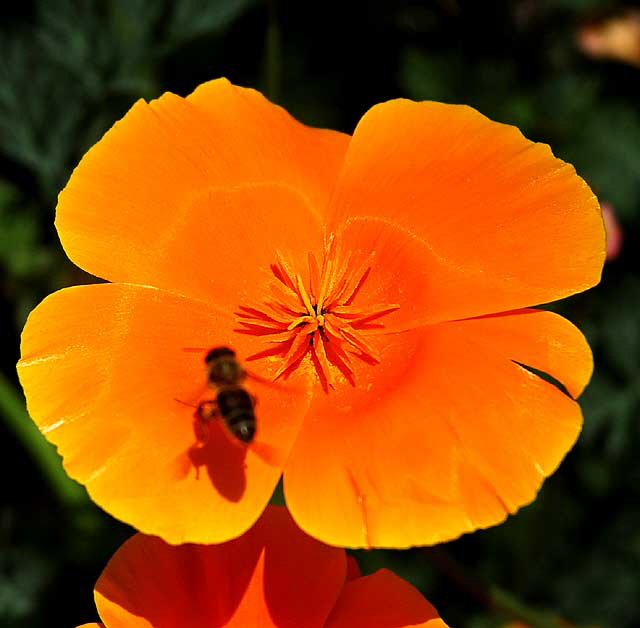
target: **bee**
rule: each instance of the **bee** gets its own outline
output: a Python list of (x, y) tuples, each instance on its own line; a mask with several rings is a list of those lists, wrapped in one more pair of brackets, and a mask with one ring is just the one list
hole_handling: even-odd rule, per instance
[(229, 431), (237, 440), (247, 445), (253, 442), (256, 431), (256, 419), (255, 412), (256, 398), (245, 390), (242, 385), (248, 374), (237, 359), (234, 351), (224, 345), (210, 349), (204, 359), (207, 371), (207, 381), (210, 387), (216, 391), (215, 399), (201, 401), (197, 407), (195, 414), (197, 419), (203, 423), (210, 421), (217, 418), (221, 418)]

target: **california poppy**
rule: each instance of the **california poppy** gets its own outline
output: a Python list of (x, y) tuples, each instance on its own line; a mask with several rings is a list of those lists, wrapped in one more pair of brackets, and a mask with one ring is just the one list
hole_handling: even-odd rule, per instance
[(397, 628), (408, 627), (447, 628), (436, 611), (412, 586), (386, 569), (364, 577), (348, 569), (345, 551), (324, 545), (301, 532), (284, 508), (268, 507), (254, 527), (239, 539), (212, 546), (187, 544), (179, 546), (168, 545), (159, 538), (138, 534), (126, 542), (114, 555), (96, 584), (95, 597), (98, 612), (106, 628), (176, 628), (272, 626), (282, 628)]
[[(598, 202), (573, 167), (554, 157), (548, 146), (527, 141), (516, 128), (494, 122), (468, 107), (396, 99), (373, 107), (359, 122), (353, 136), (304, 126), (259, 94), (221, 79), (204, 84), (185, 99), (169, 93), (148, 104), (140, 100), (84, 157), (59, 197), (56, 224), (64, 249), (78, 266), (112, 283), (71, 287), (49, 296), (30, 316), (23, 334), (19, 372), (32, 418), (63, 456), (66, 469), (110, 514), (169, 542), (220, 542), (239, 536), (258, 519), (282, 475), (287, 505), (298, 524), (314, 537), (335, 545), (401, 547), (439, 542), (500, 521), (534, 498), (544, 478), (554, 471), (581, 431), (581, 412), (575, 400), (590, 378), (593, 360), (583, 335), (570, 323), (554, 313), (525, 308), (582, 291), (598, 282), (604, 258), (604, 232)], [(250, 374), (243, 385), (256, 403), (257, 436), (249, 447), (230, 437), (222, 421), (206, 421), (208, 435), (198, 441), (192, 428), (195, 405), (216, 393), (207, 389), (204, 359), (211, 347), (230, 347)], [(542, 371), (562, 384), (568, 395), (538, 375)]]

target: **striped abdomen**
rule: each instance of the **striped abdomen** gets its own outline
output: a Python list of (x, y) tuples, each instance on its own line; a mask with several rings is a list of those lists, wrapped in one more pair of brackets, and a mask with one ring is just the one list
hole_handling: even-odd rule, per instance
[(219, 391), (216, 399), (220, 415), (223, 419), (227, 427), (234, 437), (247, 444), (251, 443), (255, 435), (256, 429), (256, 420), (254, 412), (254, 402), (251, 396), (246, 390), (240, 387), (225, 387)]

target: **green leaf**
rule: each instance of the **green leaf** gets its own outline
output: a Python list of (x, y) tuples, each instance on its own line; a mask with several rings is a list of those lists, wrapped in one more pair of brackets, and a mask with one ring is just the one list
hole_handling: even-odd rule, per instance
[(213, 3), (209, 0), (181, 0), (181, 2), (172, 3), (173, 10), (166, 36), (166, 41), (162, 49), (165, 52), (186, 42), (209, 33), (222, 30), (254, 4), (256, 4), (256, 0), (217, 0)]

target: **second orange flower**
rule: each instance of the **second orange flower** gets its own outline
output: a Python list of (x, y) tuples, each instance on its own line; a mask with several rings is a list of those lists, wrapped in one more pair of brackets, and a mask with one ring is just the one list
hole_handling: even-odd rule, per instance
[[(397, 100), (373, 107), (361, 120), (352, 136), (304, 126), (256, 92), (219, 80), (204, 84), (185, 99), (168, 93), (152, 103), (138, 102), (81, 161), (59, 199), (56, 224), (65, 250), (76, 265), (112, 283), (67, 288), (48, 297), (31, 315), (24, 331), (19, 372), (32, 418), (61, 453), (69, 475), (85, 485), (93, 499), (114, 516), (170, 542), (218, 543), (240, 535), (256, 521), (283, 475), (286, 502), (296, 522), (309, 534), (331, 544), (356, 547), (428, 545), (497, 523), (534, 498), (544, 478), (554, 471), (579, 434), (582, 416), (576, 401), (592, 373), (591, 354), (582, 334), (570, 323), (554, 313), (526, 308), (585, 290), (598, 282), (604, 258), (604, 233), (598, 203), (585, 183), (545, 145), (529, 142), (513, 127), (492, 122), (469, 107)], [(221, 421), (211, 421), (206, 439), (194, 436), (192, 407), (212, 396), (205, 383), (204, 358), (210, 348), (231, 346), (250, 375), (243, 384), (255, 404), (257, 435), (247, 447), (229, 435)], [(566, 388), (567, 395), (531, 371), (548, 373)]]

